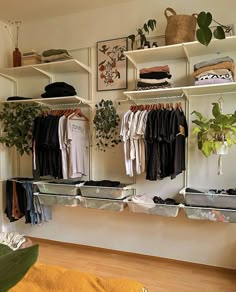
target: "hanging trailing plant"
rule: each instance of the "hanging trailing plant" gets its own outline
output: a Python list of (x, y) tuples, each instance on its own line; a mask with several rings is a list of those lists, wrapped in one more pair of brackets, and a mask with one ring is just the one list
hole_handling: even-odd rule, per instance
[(196, 115), (196, 119), (192, 121), (196, 125), (193, 129), (193, 134), (197, 134), (198, 145), (198, 149), (202, 151), (202, 152), (207, 158), (213, 153), (217, 151), (221, 146), (227, 144), (228, 147), (230, 147), (234, 144), (236, 144), (236, 112), (229, 114), (223, 114), (219, 102), (217, 103), (212, 103), (213, 106), (212, 111), (213, 118), (208, 119), (199, 112), (195, 111), (191, 113)]
[(97, 142), (96, 143), (97, 149), (105, 152), (107, 148), (113, 148), (118, 144), (121, 142), (121, 141), (118, 134), (118, 128), (120, 120), (119, 116), (117, 113), (112, 101), (110, 100), (104, 100), (102, 99), (99, 103), (95, 105), (96, 111), (93, 121), (94, 127), (95, 127), (96, 137)]
[(30, 104), (8, 103), (10, 104), (5, 103), (2, 110), (0, 111), (1, 133), (0, 139), (0, 143), (4, 144), (7, 147), (11, 147), (15, 146), (18, 152), (22, 155), (25, 153), (30, 154), (32, 149), (32, 126), (34, 118), (41, 113), (42, 109), (41, 105)]
[[(220, 23), (213, 19), (212, 14), (209, 12), (202, 11), (198, 14), (197, 21), (199, 28), (197, 29), (196, 36), (198, 41), (202, 44), (206, 46), (208, 46), (212, 39), (213, 34), (216, 39), (225, 39), (226, 35), (225, 34), (230, 32), (232, 29), (232, 27), (228, 25), (224, 25)], [(217, 26), (213, 28), (213, 33), (210, 27), (212, 25), (212, 21), (217, 24)]]

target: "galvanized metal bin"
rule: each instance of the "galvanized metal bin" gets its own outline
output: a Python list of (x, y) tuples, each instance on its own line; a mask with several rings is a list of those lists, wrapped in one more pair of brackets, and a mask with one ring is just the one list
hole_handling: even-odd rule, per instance
[(143, 213), (151, 215), (156, 215), (170, 217), (176, 217), (178, 214), (180, 209), (180, 205), (174, 205), (147, 203), (139, 203), (133, 202), (130, 198), (128, 201), (127, 199), (128, 206), (131, 212), (138, 213)]
[(39, 200), (39, 202), (43, 205), (48, 205), (67, 206), (77, 206), (79, 203), (79, 199), (78, 201), (77, 196), (64, 195), (46, 194), (38, 193), (34, 193), (34, 195), (38, 196)]
[(80, 184), (74, 184), (76, 185), (70, 184), (56, 183), (52, 183), (45, 181), (41, 181), (35, 183), (38, 187), (40, 193), (53, 194), (60, 195), (64, 195), (73, 196), (80, 195)]
[(185, 212), (187, 217), (190, 219), (204, 220), (208, 220), (218, 222), (227, 222), (236, 223), (236, 210), (224, 209), (214, 208), (194, 207), (185, 206), (184, 209)]
[(203, 190), (203, 193), (185, 192), (185, 201), (187, 205), (193, 206), (212, 207), (221, 208), (225, 208), (236, 209), (236, 197), (235, 195), (221, 194), (216, 194), (208, 192), (208, 190)]
[(86, 197), (80, 196), (79, 198), (81, 206), (85, 208), (89, 208), (103, 210), (119, 211), (123, 211), (126, 206), (127, 206), (127, 202), (125, 200), (121, 199), (114, 200), (110, 199), (102, 199), (98, 198)]
[(118, 187), (108, 187), (92, 186), (88, 186), (84, 185), (80, 186), (81, 194), (82, 196), (87, 197), (101, 198), (108, 199), (122, 199), (126, 197), (130, 196), (134, 194), (134, 188), (133, 190), (131, 186), (124, 185), (126, 184), (122, 184)]

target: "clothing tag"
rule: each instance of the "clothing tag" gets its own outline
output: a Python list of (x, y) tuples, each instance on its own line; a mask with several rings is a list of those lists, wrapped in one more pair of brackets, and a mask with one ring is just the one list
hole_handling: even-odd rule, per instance
[(181, 131), (175, 136), (181, 135), (185, 137), (185, 128), (184, 127), (180, 125), (179, 127), (179, 131)]

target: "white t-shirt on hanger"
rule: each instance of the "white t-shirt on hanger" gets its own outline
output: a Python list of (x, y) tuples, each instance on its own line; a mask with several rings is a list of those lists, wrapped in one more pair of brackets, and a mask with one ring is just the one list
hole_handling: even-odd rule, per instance
[(66, 131), (67, 125), (67, 120), (65, 116), (63, 115), (59, 120), (58, 130), (59, 142), (61, 152), (62, 162), (62, 169), (63, 179), (68, 179), (68, 155), (67, 148), (65, 142)]
[(66, 141), (68, 152), (68, 167), (69, 165), (68, 174), (69, 178), (75, 178), (84, 176), (88, 175), (89, 153), (89, 127), (88, 123), (85, 119), (76, 117), (70, 119), (71, 114), (67, 119), (67, 130)]

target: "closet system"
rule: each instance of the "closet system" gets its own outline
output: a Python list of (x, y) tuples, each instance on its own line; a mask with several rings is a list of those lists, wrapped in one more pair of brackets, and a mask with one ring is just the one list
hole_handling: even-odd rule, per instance
[(173, 179), (185, 169), (185, 145), (188, 132), (187, 122), (183, 111), (181, 102), (174, 103), (162, 103), (131, 106), (129, 110), (123, 115), (120, 134), (123, 138), (125, 159), (126, 174), (132, 176), (136, 170), (136, 174), (140, 174), (146, 171), (146, 179), (153, 180), (162, 179), (169, 176)]
[[(235, 82), (231, 84), (223, 84), (211, 87), (209, 86), (176, 86), (172, 88), (143, 90), (137, 91), (127, 91), (123, 93), (127, 96), (126, 101), (138, 104), (130, 108), (123, 117), (122, 122), (122, 134), (124, 145), (125, 157), (132, 161), (127, 161), (126, 169), (129, 175), (144, 171), (150, 168), (153, 172), (147, 172), (147, 178), (152, 180), (161, 179), (167, 176), (174, 177), (185, 169), (185, 160), (179, 162), (177, 170), (174, 158), (179, 149), (179, 145), (184, 158), (186, 138), (188, 134), (187, 125), (185, 115), (189, 118), (189, 103), (191, 96), (236, 91), (236, 87)], [(183, 59), (182, 64), (186, 62), (186, 76), (190, 76), (190, 58), (199, 55), (214, 53), (231, 46), (235, 43), (236, 38), (229, 38), (222, 42), (213, 40), (211, 47), (206, 48), (195, 42), (164, 47), (128, 52), (124, 53), (134, 65), (137, 70), (145, 63), (163, 62), (163, 60)], [(55, 70), (55, 75), (60, 74), (64, 71), (74, 73), (75, 67), (80, 66), (78, 71), (91, 74), (91, 69), (87, 70), (86, 66), (82, 66), (75, 60), (54, 63), (52, 64), (40, 64), (26, 68), (14, 69), (14, 73), (9, 69), (1, 69), (0, 73), (10, 76), (17, 76), (20, 80), (23, 75), (28, 80), (30, 73), (34, 71), (34, 82), (38, 82), (38, 77), (44, 75), (43, 82), (45, 78), (44, 72), (50, 72)], [(177, 216), (179, 208), (183, 208), (190, 213), (189, 218), (195, 213), (193, 219), (203, 219), (214, 220), (207, 214), (212, 213), (212, 209), (208, 208), (201, 208), (191, 209), (191, 207), (178, 205), (174, 207), (173, 217)], [(90, 103), (83, 98), (74, 96), (72, 97), (49, 99), (35, 99), (35, 102), (55, 104), (64, 102), (66, 108), (66, 104), (82, 100), (85, 106)], [(219, 211), (225, 214), (226, 222), (232, 222), (236, 221), (233, 211)], [(171, 99), (173, 97), (178, 103), (171, 104), (171, 102), (160, 103), (161, 100)], [(49, 114), (59, 123), (57, 114)], [(64, 116), (68, 120), (70, 114), (65, 111)], [(131, 121), (131, 116), (133, 127), (127, 126), (127, 122)], [(95, 205), (94, 201), (101, 203), (97, 198), (93, 198), (92, 204)], [(179, 102), (185, 100), (184, 110)], [(161, 209), (156, 210), (156, 215), (160, 215), (159, 211), (164, 209), (162, 205)], [(152, 99), (152, 105), (145, 104)], [(131, 164), (135, 161), (134, 168), (131, 169)], [(89, 90), (83, 91), (89, 96)], [(164, 212), (162, 212), (163, 216), (170, 216)], [(170, 121), (175, 121), (172, 128)], [(200, 212), (206, 212), (203, 217)], [(127, 202), (121, 201), (122, 206)], [(168, 153), (168, 159), (164, 159), (166, 155)], [(134, 159), (130, 159), (130, 155), (133, 155)], [(159, 159), (152, 159), (156, 155)], [(145, 142), (149, 145), (145, 148)], [(64, 74), (57, 79), (60, 80)], [(43, 118), (47, 119), (47, 114)], [(79, 121), (82, 117), (78, 117)]]

